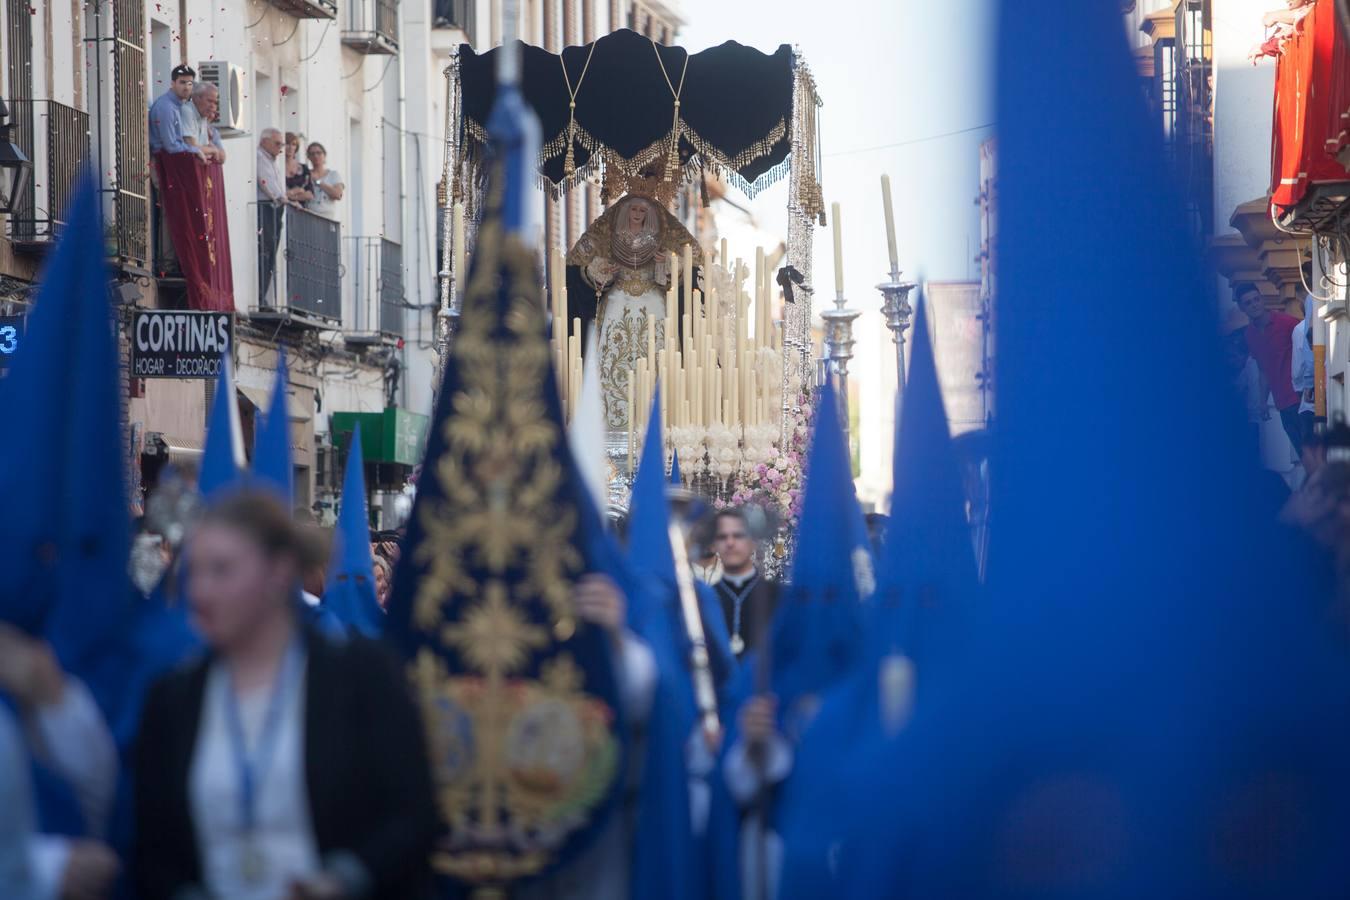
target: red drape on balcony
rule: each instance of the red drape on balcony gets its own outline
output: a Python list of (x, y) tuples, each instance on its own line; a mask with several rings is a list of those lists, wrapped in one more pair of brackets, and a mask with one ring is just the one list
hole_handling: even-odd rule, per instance
[(1272, 153), (1272, 203), (1281, 209), (1296, 205), (1318, 182), (1342, 182), (1350, 179), (1345, 168), (1335, 156), (1347, 144), (1346, 127), (1350, 102), (1350, 53), (1338, 26), (1334, 0), (1318, 0), (1313, 10), (1296, 27), (1295, 33), (1285, 41), (1277, 62)]
[(227, 223), (223, 167), (217, 163), (203, 164), (194, 153), (156, 153), (154, 162), (160, 188), (158, 193), (175, 251), (187, 284), (189, 307), (196, 310), (233, 311), (235, 307), (233, 295), (232, 270)]

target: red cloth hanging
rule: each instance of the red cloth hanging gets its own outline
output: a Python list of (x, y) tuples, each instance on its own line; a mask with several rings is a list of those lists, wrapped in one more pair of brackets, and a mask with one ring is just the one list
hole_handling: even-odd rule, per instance
[(1272, 204), (1284, 209), (1298, 204), (1314, 184), (1350, 180), (1346, 170), (1335, 157), (1344, 142), (1342, 115), (1350, 98), (1350, 56), (1338, 25), (1333, 0), (1318, 0), (1312, 11), (1295, 26), (1294, 34), (1285, 41), (1277, 63), (1272, 154)]
[(203, 164), (196, 154), (158, 152), (154, 158), (159, 187), (158, 194), (175, 251), (187, 285), (189, 307), (195, 310), (234, 311), (232, 268), (227, 221), (223, 167), (218, 163)]
[(1326, 152), (1333, 157), (1350, 145), (1350, 43), (1337, 25), (1334, 9), (1328, 11), (1326, 16), (1333, 39), (1330, 74), (1331, 89), (1328, 98), (1326, 144)]

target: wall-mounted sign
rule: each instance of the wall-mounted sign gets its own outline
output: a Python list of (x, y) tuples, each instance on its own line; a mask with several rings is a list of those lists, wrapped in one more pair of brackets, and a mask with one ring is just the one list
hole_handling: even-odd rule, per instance
[(170, 310), (138, 310), (134, 317), (132, 331), (132, 378), (213, 378), (218, 375), (222, 356), (231, 351), (234, 339), (232, 314), (216, 312), (201, 312)]
[(7, 368), (17, 352), (23, 340), (25, 329), (25, 317), (20, 315), (0, 316), (0, 370)]

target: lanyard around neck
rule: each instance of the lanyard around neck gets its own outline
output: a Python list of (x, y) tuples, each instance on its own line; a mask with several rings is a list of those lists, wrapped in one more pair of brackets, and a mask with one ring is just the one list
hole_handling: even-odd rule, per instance
[(283, 711), (292, 688), (297, 680), (303, 653), (297, 638), (289, 645), (272, 686), (260, 733), (251, 754), (247, 747), (237, 693), (227, 673), (225, 688), (225, 713), (232, 753), (238, 774), (242, 829), (252, 832), (256, 825), (256, 801), (257, 791), (274, 756), (281, 729)]

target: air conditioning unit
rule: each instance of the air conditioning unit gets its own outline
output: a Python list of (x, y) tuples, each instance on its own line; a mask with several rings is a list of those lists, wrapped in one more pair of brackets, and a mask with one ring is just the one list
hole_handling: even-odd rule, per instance
[(246, 82), (244, 72), (240, 67), (225, 61), (208, 61), (199, 63), (198, 76), (200, 81), (214, 85), (219, 90), (219, 120), (216, 125), (222, 137), (233, 137), (245, 134), (245, 117), (244, 100), (246, 96)]

